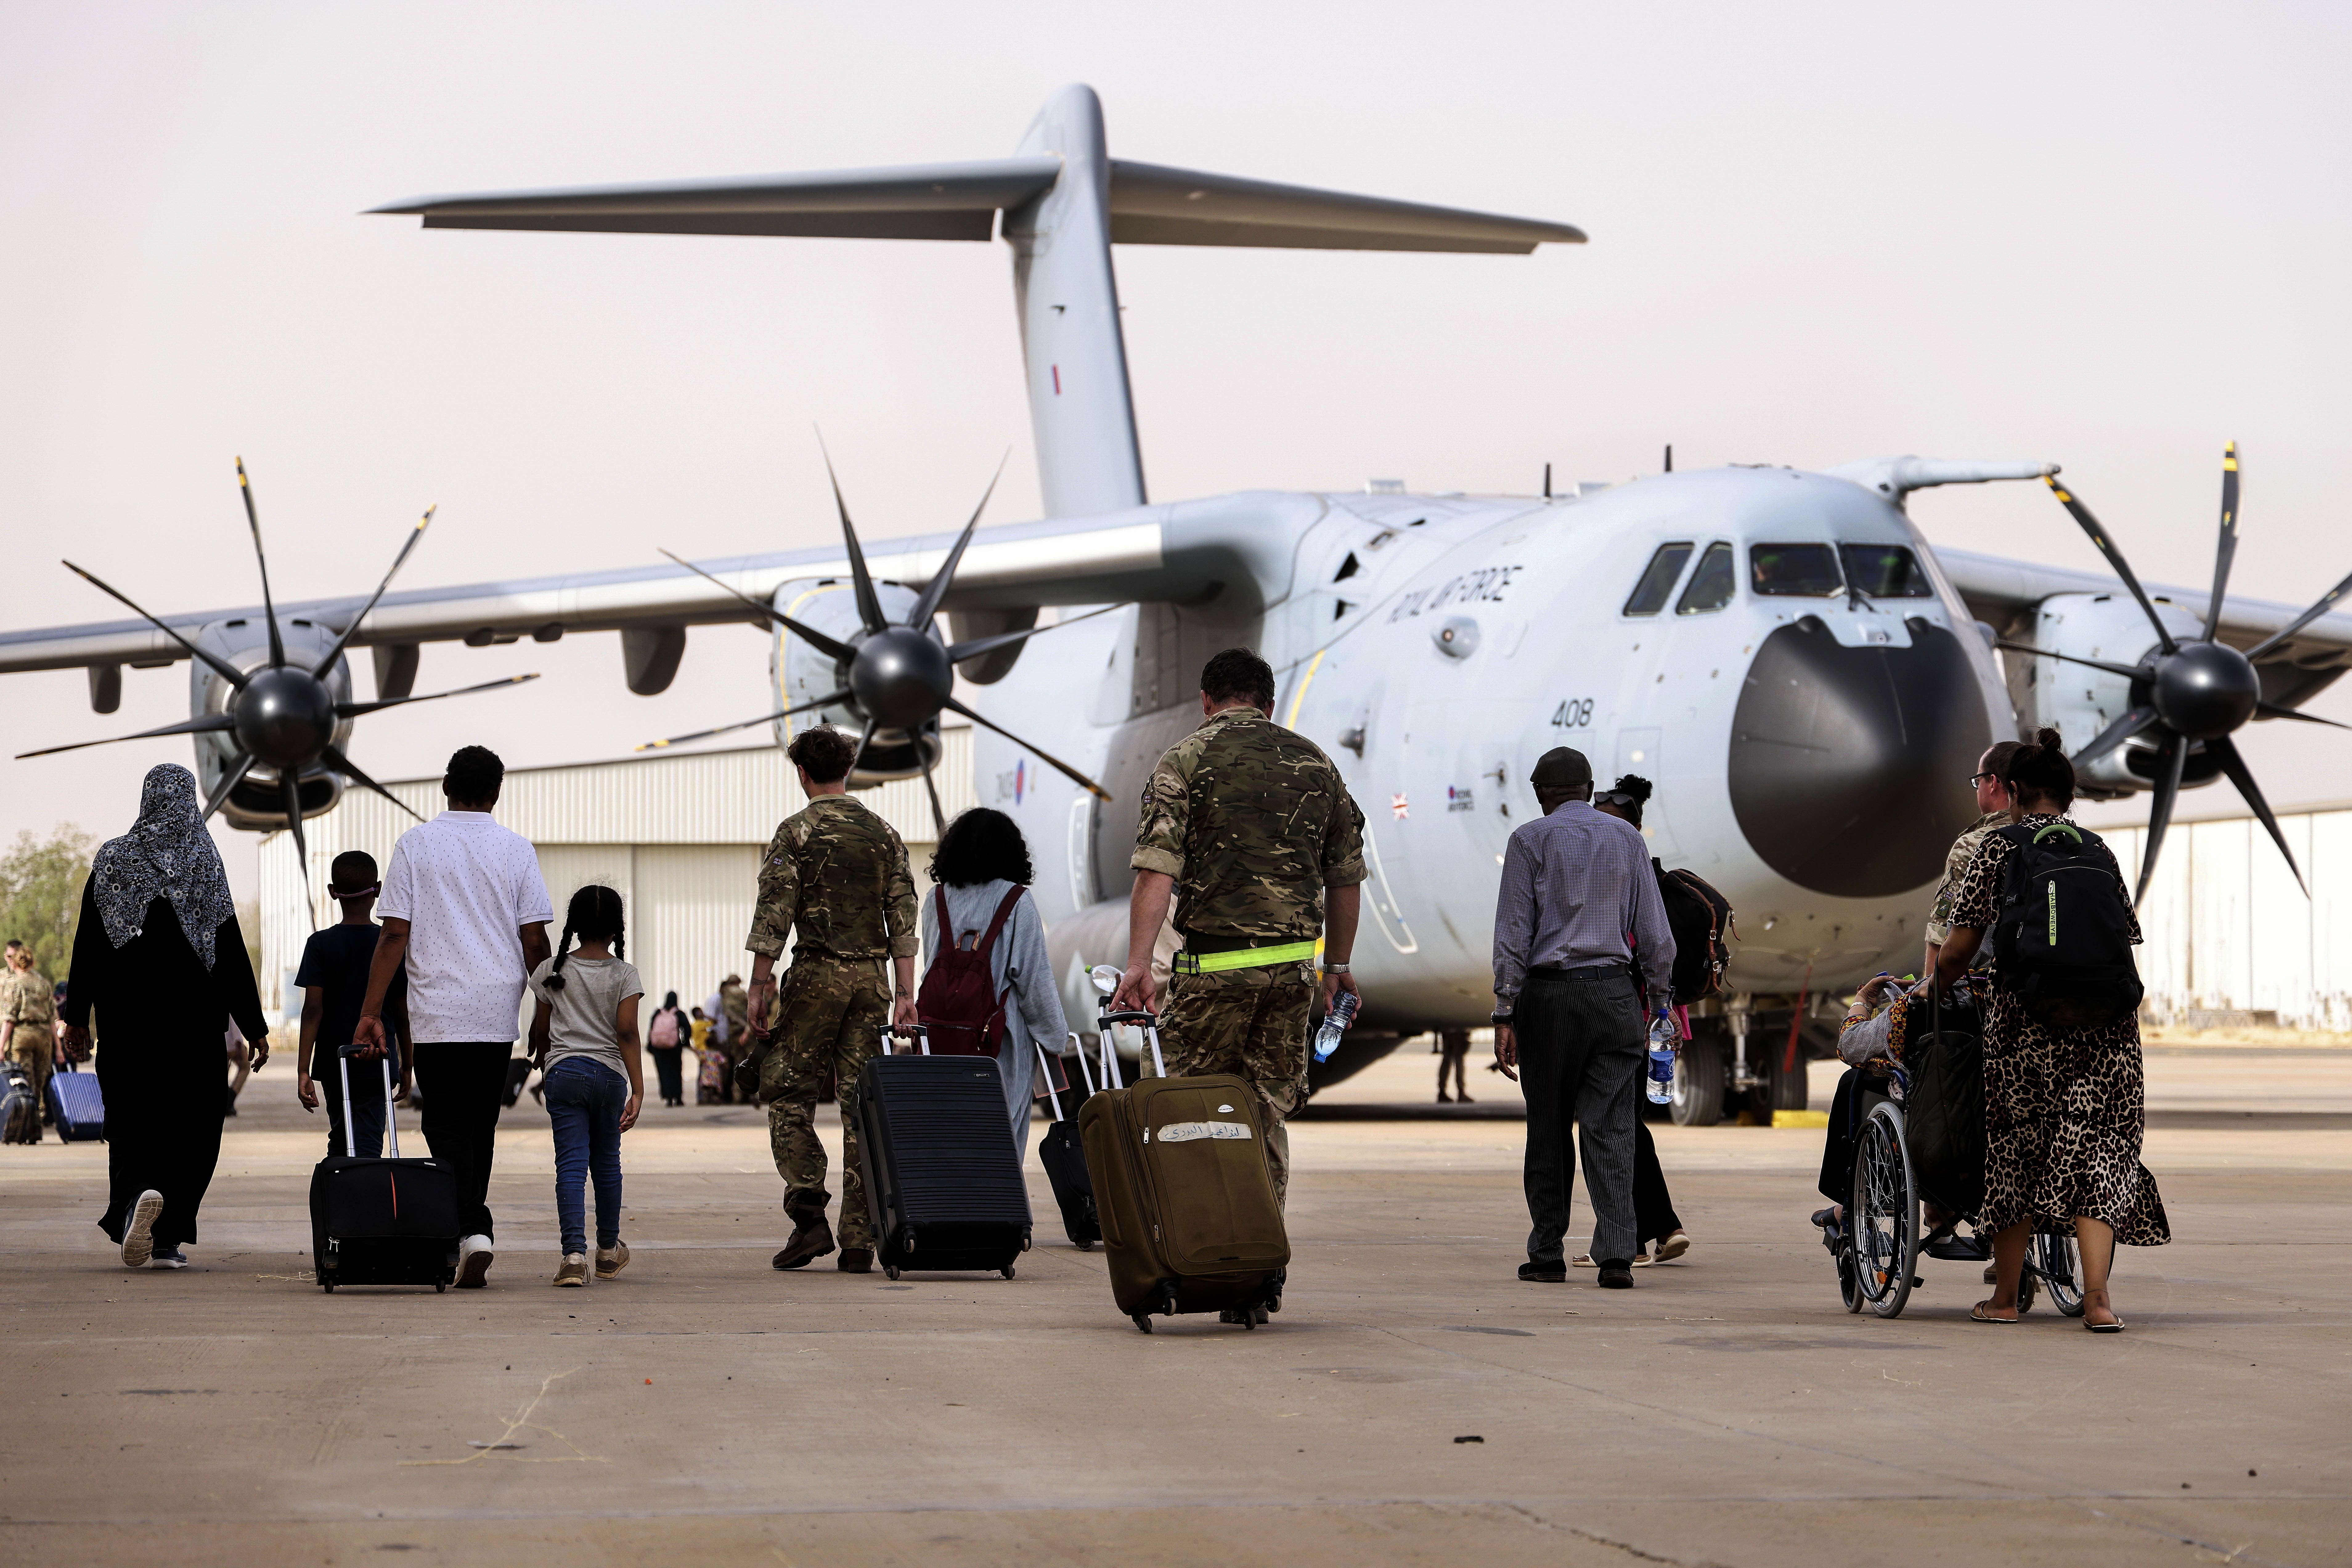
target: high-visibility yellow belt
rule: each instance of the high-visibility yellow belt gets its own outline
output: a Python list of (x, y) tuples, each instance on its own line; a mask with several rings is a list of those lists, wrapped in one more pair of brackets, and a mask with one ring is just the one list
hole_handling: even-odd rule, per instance
[(1250, 967), (1273, 966), (1312, 961), (1318, 943), (1312, 940), (1278, 946), (1239, 949), (1201, 955), (1181, 951), (1175, 954), (1171, 967), (1179, 973), (1209, 973)]

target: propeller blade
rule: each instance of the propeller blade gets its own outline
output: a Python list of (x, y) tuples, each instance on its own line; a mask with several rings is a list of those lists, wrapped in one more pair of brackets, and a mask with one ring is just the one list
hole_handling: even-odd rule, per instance
[(2252, 661), (2291, 638), (2311, 622), (2328, 611), (2331, 606), (2348, 591), (2352, 591), (2352, 575), (2347, 575), (2283, 629), (2262, 641), (2247, 652), (2247, 658)]
[(2188, 754), (2188, 742), (2180, 735), (2168, 731), (2158, 747), (2156, 784), (2151, 806), (2142, 867), (2134, 898), (2135, 910), (2144, 900), (2176, 803)]
[(762, 632), (772, 630), (773, 613), (772, 608), (719, 579), (710, 573), (664, 548), (657, 547), (657, 552), (704, 579), (758, 613), (760, 618), (756, 624)]
[(2215, 639), (2239, 536), (2239, 508), (2240, 466), (2234, 440), (2225, 447), (2220, 531), (2212, 591), (2204, 632), (2206, 641)]
[(202, 648), (167, 624), (92, 574), (66, 559), (62, 563), (87, 581), (133, 611), (179, 644), (194, 658), (205, 664), (237, 689), (242, 690), (249, 677), (219, 657)]
[(425, 820), (419, 814), (351, 762), (349, 758), (331, 743), (321, 752), (321, 761), (348, 778), (371, 790), (421, 822)]
[(2161, 620), (2154, 605), (2120, 552), (2106, 536), (2105, 531), (2092, 513), (2052, 474), (2044, 479), (2057, 498), (2090, 538), (2140, 605), (2156, 632), (2162, 650), (2168, 655), (2178, 651), (2177, 645)]
[[(240, 457), (236, 461), (241, 497), (247, 517), (257, 557), (265, 605), (265, 619), (268, 629), (271, 668), (282, 668), (286, 662), (280, 629), (276, 620), (261, 534), (251, 486)], [(299, 842), (299, 826), (296, 835)]]
[(2209, 753), (2217, 756), (2225, 773), (2264, 826), (2286, 860), (2301, 889), (2309, 897), (2308, 888), (2277, 821), (2239, 752), (2228, 738), (2205, 742)]
[(532, 681), (541, 678), (538, 672), (508, 677), (444, 692), (389, 700), (338, 704), (335, 710), (339, 719), (352, 718), (405, 705), (509, 687)]
[(2154, 672), (2146, 667), (2128, 666), (2112, 662), (2084, 658), (2041, 648), (2035, 646), (1997, 638), (1996, 647), (2006, 650), (2016, 651), (2082, 665), (2114, 674), (2134, 679), (2148, 679)]
[(315, 907), (309, 895), (307, 846), (304, 831), (298, 775), (289, 771), (280, 773), (281, 801), (295, 844), (305, 889), (305, 901), (312, 929), (316, 930)]
[(256, 764), (257, 759), (251, 752), (240, 752), (205, 804), (202, 816), (202, 820), (207, 820), (220, 809), (232, 791)]
[(701, 568), (665, 549), (659, 549), (658, 552), (711, 583), (760, 614), (759, 626), (766, 631), (778, 622), (827, 656), (837, 660), (847, 660), (855, 657), (855, 649), (850, 646), (787, 616), (725, 583)]
[(1123, 604), (1107, 606), (1060, 621), (1054, 626), (1034, 626), (950, 645), (946, 650), (948, 659), (952, 664), (981, 657), (998, 648), (1017, 643), (1035, 635), (1126, 607)]
[(1077, 770), (975, 711), (950, 696), (946, 700), (944, 706), (1023, 747), (1102, 800), (1108, 801), (1114, 798), (1102, 786)]
[(1008, 447), (972, 515), (945, 561), (925, 586), (907, 624), (919, 629), (929, 626), (952, 581), (955, 573), (1011, 454)]
[(832, 486), (844, 531), (846, 551), (852, 573), (856, 602), (864, 629), (870, 634), (885, 629), (888, 624), (883, 613), (841, 489), (820, 430), (817, 437)]
[(438, 504), (429, 507), (400, 549), (393, 563), (366, 604), (351, 618), (329, 652), (312, 670), (314, 677), (323, 679), (348, 645), (367, 616), (381, 599), (434, 519)]
[(845, 689), (820, 699), (789, 707), (759, 718), (713, 729), (663, 739), (635, 746), (633, 750), (638, 752), (661, 749), (774, 721), (795, 713), (824, 708), (850, 700), (853, 694)]
[(2290, 708), (2267, 702), (2257, 702), (2256, 717), (2263, 719), (2284, 719), (2348, 729), (2352, 726), (2310, 714)]
[(226, 713), (189, 720), (130, 735), (51, 747), (17, 754), (16, 761), (96, 746), (149, 738), (233, 730), (235, 719)]
[(853, 756), (852, 770), (854, 773), (857, 764), (863, 758), (867, 746), (870, 742), (877, 728), (877, 721), (870, 717), (866, 721), (861, 734), (856, 750)]
[(930, 750), (921, 744), (921, 739), (919, 735), (909, 737), (915, 741), (922, 759), (922, 777), (938, 831), (943, 836), (946, 825), (943, 810), (933, 777), (933, 758)]
[(2130, 710), (2109, 726), (2071, 759), (2073, 765), (2078, 770), (2101, 757), (2157, 722), (2159, 716), (2152, 706), (2139, 706)]

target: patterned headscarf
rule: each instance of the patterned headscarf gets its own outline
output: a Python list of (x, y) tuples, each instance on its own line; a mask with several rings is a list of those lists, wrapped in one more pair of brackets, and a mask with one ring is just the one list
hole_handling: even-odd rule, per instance
[(208, 972), (214, 966), (215, 932), (234, 913), (234, 903), (217, 849), (205, 826), (194, 774), (179, 764), (159, 764), (144, 779), (139, 818), (127, 835), (107, 841), (95, 855), (91, 875), (95, 901), (110, 944), (119, 949), (142, 933), (142, 924), (150, 904), (159, 895), (168, 898), (188, 942)]

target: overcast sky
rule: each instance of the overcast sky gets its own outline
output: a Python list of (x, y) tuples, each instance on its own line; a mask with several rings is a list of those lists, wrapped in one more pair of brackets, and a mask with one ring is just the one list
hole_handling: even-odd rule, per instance
[[(1565, 479), (1605, 479), (1736, 460), (1819, 467), (1895, 452), (2058, 460), (2148, 578), (2207, 580), (2223, 441), (2246, 452), (2242, 592), (2304, 602), (2352, 565), (2339, 478), (2351, 402), (2348, 9), (2339, 6), (1216, 5), (0, 5), (0, 626), (114, 618), (111, 605), (56, 564), (68, 553), (160, 610), (243, 604), (255, 597), (231, 457), (249, 462), (282, 595), (364, 592), (427, 501), (442, 509), (403, 586), (817, 543), (834, 529), (810, 426), (822, 422), (870, 536), (951, 526), (1011, 445), (996, 521), (1036, 515), (1006, 251), (999, 245), (427, 232), (360, 210), (415, 194), (996, 156), (1012, 151), (1040, 102), (1072, 79), (1100, 90), (1115, 155), (1577, 223), (1593, 243), (1512, 258), (1122, 247), (1118, 258), (1148, 479), (1155, 500), (1402, 477), (1416, 488), (1533, 490), (1548, 459)], [(610, 757), (641, 740), (763, 711), (764, 641), (726, 626), (697, 632), (668, 694), (628, 696), (616, 637), (425, 654), (420, 690), (540, 668), (534, 688), (361, 721), (353, 756), (383, 778), (433, 772), (457, 740), (487, 740), (516, 765)], [(160, 741), (0, 766), (0, 835), (70, 819), (105, 836), (128, 825), (143, 769), (190, 749)], [(184, 718), (186, 668), (128, 673), (122, 710), (93, 716), (79, 671), (1, 680), (12, 751)], [(1937, 542), (2086, 568), (2097, 558), (2037, 486), (1930, 492), (1914, 511)], [(2340, 796), (2352, 735), (2264, 724), (2244, 743), (2278, 803)], [(250, 886), (251, 839), (225, 835), (233, 878)], [(2313, 710), (2352, 720), (2347, 688)]]

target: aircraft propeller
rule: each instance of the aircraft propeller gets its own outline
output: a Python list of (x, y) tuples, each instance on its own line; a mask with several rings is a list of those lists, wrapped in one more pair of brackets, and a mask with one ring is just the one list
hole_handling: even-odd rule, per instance
[(374, 592), (348, 621), (324, 657), (310, 667), (289, 660), (274, 607), (253, 492), (240, 457), (236, 463), (240, 490), (259, 567), (269, 654), (268, 664), (248, 671), (209, 651), (98, 576), (68, 560), (63, 564), (156, 627), (231, 685), (224, 711), (108, 740), (70, 743), (19, 754), (19, 760), (131, 740), (212, 732), (234, 733), (235, 754), (203, 811), (205, 820), (221, 807), (237, 784), (258, 764), (278, 774), (283, 807), (300, 858), (308, 861), (298, 780), (319, 763), (416, 816), (331, 742), (339, 721), (399, 706), (515, 685), (539, 679), (536, 674), (519, 675), (446, 692), (372, 701), (336, 701), (326, 679), (423, 536), (438, 508), (429, 508), (406, 539)]
[(2199, 747), (2214, 759), (2275, 842), (2307, 896), (2308, 890), (2282, 830), (2231, 735), (2254, 717), (2351, 727), (2263, 700), (2254, 660), (2294, 636), (2352, 589), (2350, 574), (2284, 627), (2245, 652), (2218, 639), (2217, 631), (2239, 537), (2240, 459), (2233, 441), (2225, 450), (2216, 567), (2201, 638), (2175, 639), (2122, 553), (2089, 510), (2054, 477), (2044, 476), (2060, 502), (2091, 539), (2144, 611), (2156, 632), (2158, 647), (2136, 665), (2085, 658), (2002, 639), (2000, 647), (2094, 668), (2131, 680), (2129, 709), (2072, 757), (2077, 769), (2143, 733), (2155, 737), (2155, 786), (2135, 904), (2145, 897), (2175, 808), (2189, 752)]
[[(865, 718), (857, 755), (862, 760), (877, 730), (901, 731), (913, 740), (944, 711), (953, 711), (1013, 742), (1101, 799), (1110, 800), (1109, 792), (1078, 770), (961, 703), (953, 694), (954, 667), (1054, 628), (1035, 626), (948, 644), (939, 637), (933, 623), (1001, 474), (1003, 462), (943, 563), (923, 587), (905, 623), (893, 623), (885, 616), (828, 452), (825, 462), (845, 537), (861, 628), (845, 641), (800, 623), (664, 549), (661, 553), (709, 580), (758, 612), (762, 625), (776, 621), (836, 663), (839, 689), (755, 719), (644, 743), (636, 751), (661, 749), (780, 720), (794, 713), (845, 704)], [(932, 776), (933, 756), (918, 743), (935, 824), (944, 829), (944, 815)], [(1108, 606), (1058, 624), (1066, 626), (1119, 606)]]

